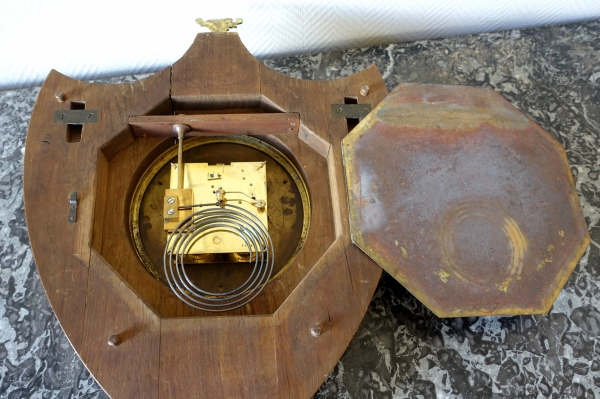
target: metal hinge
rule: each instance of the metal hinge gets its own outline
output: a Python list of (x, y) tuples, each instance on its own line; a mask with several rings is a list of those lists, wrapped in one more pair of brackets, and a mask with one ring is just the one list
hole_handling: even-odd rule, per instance
[(361, 120), (372, 110), (372, 106), (369, 104), (332, 104), (331, 109), (333, 117), (338, 118), (346, 118), (357, 119)]
[(99, 118), (99, 111), (96, 109), (92, 109), (90, 110), (56, 110), (54, 116), (54, 124), (74, 124), (78, 125), (92, 123), (97, 123)]
[(78, 204), (77, 197), (77, 192), (72, 192), (69, 197), (69, 206), (68, 219), (68, 223), (75, 223), (77, 220), (77, 208)]

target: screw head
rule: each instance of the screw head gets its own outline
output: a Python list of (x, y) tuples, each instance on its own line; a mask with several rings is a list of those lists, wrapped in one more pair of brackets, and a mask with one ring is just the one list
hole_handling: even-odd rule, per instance
[(173, 215), (174, 213), (174, 209), (170, 209), (166, 212), (170, 215)]
[(56, 98), (58, 102), (63, 102), (65, 99), (64, 93), (60, 92), (56, 92), (55, 95)]
[(111, 346), (118, 346), (121, 342), (121, 338), (117, 335), (111, 335), (108, 340), (108, 344)]
[(365, 86), (367, 85), (363, 86), (362, 87), (360, 90), (360, 94), (365, 97), (368, 95), (370, 90), (369, 86)]
[(318, 337), (322, 334), (322, 330), (321, 326), (317, 325), (311, 327), (310, 332), (313, 337)]
[(338, 114), (342, 114), (344, 112), (343, 108), (337, 108), (336, 113)]
[(167, 202), (170, 204), (173, 204), (175, 200), (173, 197), (169, 197), (171, 198), (168, 198)]

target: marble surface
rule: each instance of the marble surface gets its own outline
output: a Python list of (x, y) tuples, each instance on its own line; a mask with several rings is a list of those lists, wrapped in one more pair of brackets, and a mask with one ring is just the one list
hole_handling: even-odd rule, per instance
[[(374, 62), (380, 68), (389, 90), (401, 82), (460, 84), (492, 87), (552, 134), (565, 146), (592, 239), (591, 244), (548, 315), (535, 316), (440, 319), (434, 316), (398, 283), (385, 273), (363, 322), (340, 362), (315, 395), (313, 399), (472, 398), (594, 398), (600, 396), (600, 194), (598, 149), (600, 145), (600, 21), (586, 23), (485, 34), (279, 59), (266, 61), (267, 65), (291, 76), (307, 79), (330, 79), (351, 74)], [(39, 88), (0, 92), (0, 398), (108, 398), (82, 364), (63, 333), (45, 296), (31, 253), (23, 211), (22, 180), (24, 143), (29, 117)], [(116, 82), (141, 78), (133, 76), (111, 79)]]

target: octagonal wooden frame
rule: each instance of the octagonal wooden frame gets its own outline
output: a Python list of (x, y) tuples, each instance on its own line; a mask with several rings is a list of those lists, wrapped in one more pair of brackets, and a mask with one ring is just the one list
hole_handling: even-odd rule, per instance
[[(26, 216), (34, 257), (49, 300), (70, 342), (99, 383), (112, 398), (264, 398), (310, 398), (338, 361), (361, 321), (378, 282), (382, 269), (351, 243), (344, 183), (340, 141), (347, 133), (346, 121), (331, 117), (330, 105), (351, 96), (374, 107), (387, 93), (378, 70), (372, 66), (352, 76), (334, 81), (305, 81), (278, 74), (252, 57), (242, 45), (236, 33), (199, 34), (192, 46), (178, 63), (142, 81), (112, 85), (92, 84), (72, 79), (51, 70), (38, 96), (27, 135), (24, 172)], [(331, 214), (325, 221), (312, 219), (310, 233), (321, 237), (320, 222), (332, 233), (331, 245), (323, 241), (322, 255), (306, 268), (305, 274), (269, 304), (272, 314), (207, 317), (185, 310), (174, 317), (162, 317), (147, 297), (139, 294), (136, 279), (124, 278), (101, 254), (106, 240), (108, 200), (103, 184), (109, 176), (109, 162), (132, 145), (143, 146), (149, 155), (161, 146), (159, 142), (136, 140), (127, 124), (130, 115), (164, 115), (178, 109), (253, 109), (263, 107), (277, 107), (289, 112), (300, 112), (302, 124), (298, 137), (265, 138), (294, 154), (318, 154), (324, 161), (328, 189), (316, 192), (306, 180), (312, 198), (323, 195), (331, 204)], [(80, 143), (67, 142), (65, 125), (52, 123), (55, 109), (67, 109), (75, 100), (101, 112), (98, 123), (84, 125)], [(130, 254), (131, 242), (124, 239), (111, 241), (105, 250), (118, 254)], [(77, 223), (67, 223), (70, 192), (78, 192)], [(121, 344), (115, 347), (107, 345), (107, 338), (118, 334)], [(316, 338), (310, 334), (310, 327), (319, 324), (324, 332)], [(165, 306), (178, 306), (177, 299), (164, 295)], [(359, 96), (360, 88), (366, 85), (371, 88), (368, 97)], [(57, 102), (55, 92), (64, 92), (66, 102)], [(125, 216), (127, 207), (120, 204), (114, 209)]]

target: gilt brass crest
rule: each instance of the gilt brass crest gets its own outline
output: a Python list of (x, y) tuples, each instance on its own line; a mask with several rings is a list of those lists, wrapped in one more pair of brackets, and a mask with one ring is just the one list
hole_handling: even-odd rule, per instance
[(198, 24), (209, 29), (210, 31), (215, 32), (226, 32), (230, 29), (235, 28), (239, 25), (243, 23), (243, 18), (237, 18), (234, 23), (233, 18), (219, 19), (204, 21), (200, 18), (197, 18), (196, 21)]

